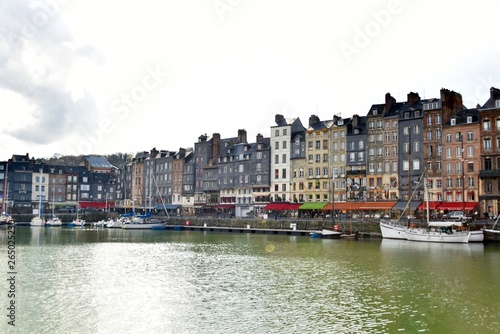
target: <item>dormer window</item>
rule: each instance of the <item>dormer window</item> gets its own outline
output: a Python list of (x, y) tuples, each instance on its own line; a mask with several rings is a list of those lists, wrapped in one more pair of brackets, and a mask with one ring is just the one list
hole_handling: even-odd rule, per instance
[(339, 121), (338, 119), (337, 125), (343, 125), (344, 124), (342, 119), (340, 119)]
[(472, 123), (472, 116), (468, 116), (467, 119), (467, 123), (470, 123), (468, 124)]
[(495, 102), (495, 106), (496, 108), (500, 108), (500, 100), (496, 100)]
[(354, 134), (359, 134), (359, 129), (354, 129)]
[(378, 114), (378, 110), (376, 109), (373, 110), (373, 115), (377, 115)]
[(451, 122), (450, 125), (456, 125), (456, 119), (454, 118), (452, 118), (450, 122)]

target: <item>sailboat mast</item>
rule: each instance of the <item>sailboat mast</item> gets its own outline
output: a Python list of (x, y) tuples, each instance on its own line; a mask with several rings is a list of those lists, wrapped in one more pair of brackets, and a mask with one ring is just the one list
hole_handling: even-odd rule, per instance
[(411, 195), (410, 197), (411, 191), (411, 153), (412, 149), (411, 134), (411, 126), (407, 126), (408, 132), (408, 139), (409, 137), (408, 144), (408, 205), (409, 203), (408, 212), (408, 227), (410, 226), (411, 212)]

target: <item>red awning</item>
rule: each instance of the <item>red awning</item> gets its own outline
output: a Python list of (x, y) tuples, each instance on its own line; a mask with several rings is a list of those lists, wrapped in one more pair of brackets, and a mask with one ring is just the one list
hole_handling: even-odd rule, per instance
[(376, 201), (378, 202), (372, 201), (374, 202), (365, 202), (358, 208), (361, 210), (390, 210), (396, 203), (396, 201), (386, 201), (384, 202), (380, 201)]
[[(345, 211), (353, 210), (357, 210), (366, 202), (336, 202), (333, 204), (334, 210), (347, 210)], [(332, 210), (332, 203), (328, 203), (323, 209), (323, 210), (330, 211)]]
[(231, 209), (235, 208), (235, 205), (233, 204), (223, 204), (215, 206), (215, 209)]
[[(439, 205), (443, 202), (439, 201), (429, 201), (428, 204), (429, 210), (434, 210), (438, 209)], [(427, 202), (423, 202), (418, 206), (417, 210), (426, 210), (427, 208)]]
[(465, 210), (473, 210), (478, 204), (478, 202), (464, 202), (466, 203), (458, 202), (442, 202), (438, 207), (439, 210), (444, 210), (459, 211), (465, 208)]
[(288, 203), (290, 204), (286, 204), (285, 208), (281, 210), (298, 210), (299, 208), (302, 204), (303, 203)]
[(264, 210), (270, 210), (279, 211), (288, 210), (286, 209), (285, 209), (288, 204), (289, 203), (270, 203), (264, 207)]

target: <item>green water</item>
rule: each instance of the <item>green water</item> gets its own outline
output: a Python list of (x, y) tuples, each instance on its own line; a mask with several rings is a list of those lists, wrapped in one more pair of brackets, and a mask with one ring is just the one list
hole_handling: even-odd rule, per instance
[(0, 229), (2, 282), (0, 288), (3, 314), (0, 326), (0, 333), (325, 333), (498, 333), (500, 329), (500, 247), (496, 245), (429, 244), (390, 240), (357, 241), (313, 239), (305, 237), (245, 234), (222, 234), (195, 232), (16, 227), (15, 232), (15, 307), (15, 327), (8, 324), (9, 302), (8, 233), (6, 228)]

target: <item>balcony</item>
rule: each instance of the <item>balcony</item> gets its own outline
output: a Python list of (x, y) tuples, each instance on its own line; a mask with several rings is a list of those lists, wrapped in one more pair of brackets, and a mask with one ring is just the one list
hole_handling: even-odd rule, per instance
[(480, 178), (485, 178), (500, 177), (500, 170), (498, 169), (496, 170), (480, 170), (479, 175)]

